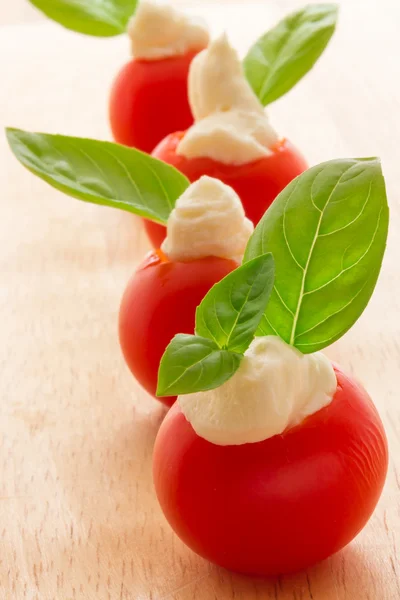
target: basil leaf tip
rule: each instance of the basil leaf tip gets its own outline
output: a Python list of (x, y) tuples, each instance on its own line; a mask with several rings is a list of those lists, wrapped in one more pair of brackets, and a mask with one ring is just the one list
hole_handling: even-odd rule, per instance
[(157, 396), (177, 395), (210, 390), (220, 386), (232, 376), (239, 367), (242, 356), (239, 354), (220, 349), (212, 340), (195, 335), (177, 334), (169, 344), (161, 360), (158, 381)]

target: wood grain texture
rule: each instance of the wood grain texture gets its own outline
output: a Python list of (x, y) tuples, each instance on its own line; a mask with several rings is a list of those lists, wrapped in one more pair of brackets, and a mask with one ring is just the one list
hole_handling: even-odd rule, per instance
[[(343, 0), (339, 32), (316, 69), (294, 90), (269, 110), (276, 127), (303, 149), (311, 163), (339, 156), (382, 156), (392, 215), (389, 245), (382, 275), (370, 306), (353, 330), (327, 351), (329, 355), (362, 380), (376, 402), (389, 437), (391, 460), (387, 483), (376, 513), (355, 542), (342, 552), (305, 573), (272, 581), (253, 580), (226, 572), (195, 556), (176, 538), (165, 521), (154, 497), (151, 475), (152, 444), (165, 410), (139, 389), (125, 367), (119, 351), (116, 332), (118, 305), (125, 283), (148, 246), (138, 223), (130, 215), (70, 200), (33, 177), (14, 160), (2, 135), (0, 141), (1, 214), (0, 233), (2, 241), (0, 303), (1, 324), (0, 485), (0, 599), (35, 600), (398, 600), (400, 596), (400, 412), (397, 390), (400, 375), (399, 270), (400, 225), (399, 200), (400, 81), (398, 75), (400, 4), (389, 0)], [(118, 67), (127, 59), (127, 40), (95, 40), (73, 35), (49, 23), (0, 28), (1, 75), (0, 116), (2, 125), (104, 138), (109, 136), (106, 119), (106, 92)], [(210, 6), (203, 2), (196, 10), (215, 19), (215, 32), (227, 27), (234, 42), (244, 51), (252, 39), (278, 17), (302, 2), (272, 0), (255, 5)]]

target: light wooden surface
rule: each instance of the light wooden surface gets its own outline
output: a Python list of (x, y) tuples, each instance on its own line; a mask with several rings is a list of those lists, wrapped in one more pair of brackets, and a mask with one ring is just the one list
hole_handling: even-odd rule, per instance
[[(188, 550), (171, 532), (155, 500), (151, 478), (151, 448), (165, 410), (138, 388), (125, 367), (119, 351), (116, 332), (118, 303), (127, 279), (148, 245), (134, 218), (107, 208), (94, 207), (66, 198), (30, 175), (12, 158), (2, 135), (0, 141), (1, 212), (0, 365), (1, 370), (0, 467), (0, 600), (68, 600), (72, 599), (109, 600), (399, 600), (400, 594), (400, 412), (398, 390), (400, 373), (399, 274), (400, 223), (399, 206), (400, 81), (398, 68), (400, 8), (394, 0), (343, 1), (340, 28), (330, 48), (313, 73), (270, 111), (275, 125), (303, 149), (312, 164), (332, 157), (381, 155), (387, 180), (392, 216), (389, 248), (375, 297), (356, 327), (327, 353), (363, 381), (373, 397), (384, 420), (390, 444), (391, 461), (386, 488), (375, 515), (356, 541), (341, 553), (305, 573), (272, 581), (251, 580), (211, 566)], [(108, 85), (127, 52), (127, 40), (96, 40), (74, 35), (48, 23), (0, 28), (0, 116), (2, 125), (107, 138), (106, 101)], [(202, 2), (201, 12), (215, 18), (215, 31), (227, 26), (241, 50), (276, 18), (302, 2), (272, 0), (258, 5), (210, 6)]]

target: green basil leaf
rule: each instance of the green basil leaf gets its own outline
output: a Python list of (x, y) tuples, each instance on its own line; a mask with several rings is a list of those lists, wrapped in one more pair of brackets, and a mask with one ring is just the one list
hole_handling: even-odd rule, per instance
[(198, 307), (196, 313), (196, 334), (213, 340), (219, 348), (228, 350), (233, 352), (244, 353), (249, 346), (259, 325), (269, 299), (274, 283), (274, 261), (271, 253), (257, 257), (238, 268), (212, 287)]
[(96, 204), (105, 205), (125, 210), (160, 223), (165, 224), (176, 201), (189, 185), (188, 179), (174, 168), (161, 161), (135, 149), (108, 142), (57, 135), (31, 133), (15, 129), (7, 129), (7, 138), (13, 153), (24, 166), (55, 188), (75, 198)]
[(42, 12), (49, 18), (57, 22), (66, 28), (77, 32), (93, 36), (106, 37), (119, 35), (125, 32), (130, 18), (133, 14), (138, 0), (30, 0), (31, 4)]
[(195, 335), (178, 334), (172, 339), (165, 352), (160, 363), (157, 394), (159, 396), (177, 395), (209, 390), (219, 387), (235, 373), (239, 366), (242, 356), (238, 354), (221, 349), (211, 340)]
[(255, 93), (261, 102), (265, 106), (276, 100), (292, 88), (313, 66), (324, 50), (334, 32), (337, 20), (338, 8), (336, 4), (311, 4), (300, 10), (287, 16), (272, 29), (262, 36), (252, 47), (245, 58), (243, 63), (246, 76)]
[(360, 316), (368, 303), (378, 277), (386, 244), (388, 228), (388, 208), (384, 181), (379, 159), (370, 158), (333, 160), (313, 167), (294, 180), (276, 199), (256, 228), (248, 244), (245, 255), (245, 261), (267, 252), (272, 252), (275, 260), (275, 285), (257, 335), (277, 335), (304, 353), (314, 352), (327, 346), (342, 336)]

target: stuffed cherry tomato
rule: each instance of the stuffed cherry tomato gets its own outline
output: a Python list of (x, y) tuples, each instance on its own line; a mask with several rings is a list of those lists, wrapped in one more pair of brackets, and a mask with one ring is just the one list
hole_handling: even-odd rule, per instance
[[(238, 266), (253, 228), (252, 224), (245, 216), (240, 200), (233, 190), (219, 181), (204, 177), (189, 187), (177, 201), (167, 223), (168, 234), (162, 246), (162, 252), (151, 253), (129, 282), (121, 303), (119, 326), (120, 342), (125, 359), (130, 369), (141, 385), (151, 394), (155, 396), (157, 384), (157, 376), (160, 360), (167, 346), (176, 333), (193, 333), (195, 321), (195, 309), (212, 286)], [(175, 401), (175, 396), (160, 399), (170, 405)]]
[[(152, 252), (147, 257), (128, 283), (121, 303), (119, 319), (119, 339), (126, 362), (134, 376), (149, 394), (156, 396), (157, 376), (160, 360), (171, 339), (179, 332), (191, 333), (194, 329), (196, 307), (213, 285), (238, 266), (237, 262), (223, 258), (209, 257), (186, 262), (178, 261), (170, 262), (162, 252)], [(159, 398), (169, 406), (175, 401), (176, 397)]]
[(161, 139), (174, 130), (190, 127), (193, 120), (188, 100), (187, 81), (189, 68), (194, 55), (207, 46), (208, 34), (204, 26), (193, 19), (186, 17), (170, 6), (157, 4), (149, 0), (142, 0), (130, 23), (128, 32), (132, 42), (133, 60), (126, 64), (117, 77), (112, 88), (109, 109), (110, 123), (115, 140), (122, 144), (135, 147), (143, 151), (151, 152)]
[[(368, 521), (380, 496), (385, 480), (388, 459), (386, 438), (381, 421), (367, 393), (335, 366), (337, 385), (331, 402), (296, 425), (263, 441), (233, 445), (221, 445), (210, 442), (197, 434), (177, 403), (161, 426), (154, 449), (154, 478), (157, 495), (165, 516), (179, 537), (198, 554), (223, 567), (247, 574), (268, 576), (297, 571), (308, 567), (338, 551), (351, 541)], [(245, 396), (235, 396), (247, 411), (252, 410)]]
[[(177, 168), (193, 182), (204, 174), (219, 179), (233, 188), (240, 197), (247, 216), (256, 225), (272, 202), (288, 183), (307, 168), (307, 163), (300, 153), (288, 140), (279, 138), (269, 123), (263, 107), (245, 79), (239, 58), (224, 36), (214, 42), (192, 61), (189, 79), (189, 89), (192, 111), (196, 121), (188, 131), (172, 133), (155, 148), (153, 155)], [(146, 226), (151, 241), (160, 239), (161, 231), (154, 232), (153, 227)]]
[[(345, 547), (359, 532), (370, 518), (382, 491), (388, 467), (388, 450), (384, 429), (374, 405), (364, 389), (319, 351), (347, 331), (365, 308), (375, 285), (386, 244), (388, 225), (388, 206), (379, 159), (345, 159), (330, 161), (308, 170), (284, 191), (264, 217), (249, 240), (242, 265), (214, 286), (196, 309), (195, 335), (177, 336), (171, 341), (160, 363), (158, 395), (176, 393), (179, 400), (159, 430), (154, 449), (154, 478), (156, 491), (165, 516), (180, 538), (200, 555), (225, 568), (251, 575), (274, 576), (307, 568)], [(363, 222), (356, 222), (353, 215), (359, 215), (372, 188), (376, 191)], [(299, 238), (296, 226), (303, 214), (308, 215)], [(361, 304), (344, 313), (356, 294)], [(315, 189), (314, 202), (303, 190)], [(351, 263), (346, 263), (349, 246), (352, 250)], [(341, 275), (352, 268), (352, 278)], [(347, 203), (350, 188), (354, 204)], [(307, 263), (304, 269), (299, 261), (306, 257)], [(316, 230), (323, 243), (316, 241)]]
[[(277, 196), (291, 180), (304, 171), (307, 167), (305, 160), (296, 148), (287, 140), (280, 140), (272, 149), (272, 153), (267, 157), (235, 167), (219, 162), (207, 157), (187, 158), (177, 153), (177, 148), (184, 135), (183, 131), (170, 135), (158, 145), (153, 154), (157, 158), (172, 165), (186, 175), (191, 182), (195, 181), (204, 174), (219, 179), (234, 189), (240, 197), (247, 216), (255, 225), (259, 222), (265, 211)], [(156, 246), (165, 236), (165, 227), (147, 221), (145, 228), (152, 244)]]
[(111, 127), (114, 139), (119, 143), (137, 148), (146, 152), (151, 152), (160, 141), (172, 131), (190, 126), (193, 120), (187, 97), (187, 77), (190, 64), (195, 53), (191, 52), (184, 55), (151, 61), (147, 60), (133, 60), (125, 65), (117, 77), (112, 87), (109, 112)]

